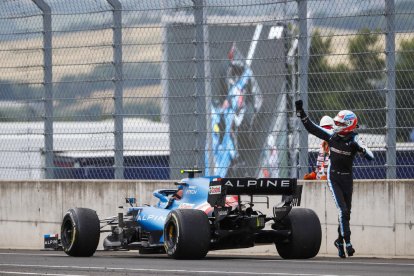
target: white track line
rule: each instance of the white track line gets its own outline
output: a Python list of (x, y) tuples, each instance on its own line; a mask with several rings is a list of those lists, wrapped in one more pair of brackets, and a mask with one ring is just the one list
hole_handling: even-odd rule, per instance
[[(70, 269), (104, 271), (108, 272), (111, 271), (137, 272), (146, 272), (167, 273), (196, 274), (194, 273), (203, 274), (208, 274), (210, 275), (215, 274), (219, 274), (250, 275), (266, 275), (289, 276), (297, 275), (300, 276), (341, 276), (336, 274), (314, 274), (304, 273), (266, 272), (247, 272), (225, 271), (203, 270), (184, 270), (164, 269), (128, 268), (106, 267), (100, 267), (66, 266), (59, 266), (53, 265), (49, 266), (43, 265), (28, 265), (6, 264), (0, 264), (0, 266), (26, 268), (37, 268), (60, 269)], [(46, 274), (49, 275), (54, 275), (52, 274)], [(346, 275), (349, 276), (354, 276), (352, 275)]]
[[(333, 264), (345, 264), (350, 265), (354, 264), (367, 265), (380, 265), (387, 266), (385, 265), (394, 266), (414, 266), (414, 263), (399, 263), (377, 262), (373, 262), (351, 261), (333, 261), (311, 260), (303, 260), (305, 261), (297, 260), (289, 260), (281, 259), (265, 260), (255, 259), (251, 261), (258, 262), (288, 262), (301, 263), (305, 263), (309, 264), (310, 263)], [(66, 254), (58, 254), (54, 253), (50, 254), (44, 253), (46, 254), (40, 254), (18, 253), (0, 253), (0, 255), (8, 255), (31, 256), (54, 256), (67, 257)], [(134, 252), (130, 252), (135, 256), (139, 256)], [(214, 255), (215, 257), (221, 255)], [(244, 259), (244, 261), (249, 261), (246, 259)], [(126, 253), (130, 253), (128, 252), (123, 252)]]
[(66, 257), (66, 254), (59, 254), (53, 253), (49, 254), (45, 253), (38, 254), (34, 253), (36, 254), (24, 253), (0, 253), (0, 255), (10, 255), (27, 256), (33, 256), (31, 257), (40, 256), (59, 256)]
[(0, 271), (0, 275), (8, 274), (13, 275), (40, 275), (45, 276), (43, 275), (52, 276), (88, 276), (83, 274), (82, 275), (74, 274), (57, 274), (43, 273), (39, 273), (23, 272), (5, 271)]
[[(414, 266), (414, 263), (399, 263), (377, 262), (373, 262), (351, 261), (333, 261), (311, 260), (303, 260), (305, 261), (297, 260), (289, 260), (281, 259), (265, 260), (255, 259), (251, 261), (258, 262), (288, 262), (301, 263), (305, 263), (309, 264), (310, 263), (333, 264), (345, 264), (350, 265), (354, 264), (367, 265), (380, 265), (387, 266), (385, 265), (394, 266)], [(0, 255), (8, 255), (31, 256), (54, 256), (67, 257), (66, 254), (58, 254), (54, 253), (50, 254), (44, 253), (46, 254), (40, 254), (18, 253), (0, 253)], [(134, 253), (131, 255), (138, 256), (136, 252), (125, 252), (122, 254), (127, 253)], [(243, 259), (243, 261), (248, 261), (248, 259)], [(219, 256), (221, 255), (214, 255), (214, 257)], [(1, 263), (0, 266), (2, 266)]]
[(414, 263), (396, 263), (376, 262), (369, 262), (351, 261), (353, 262), (345, 261), (325, 261), (311, 260), (307, 261), (291, 260), (256, 260), (254, 261), (261, 262), (284, 262), (301, 263), (305, 264), (306, 263), (310, 264), (311, 263), (333, 264), (347, 264), (352, 265), (356, 264), (365, 265), (380, 265), (399, 266), (414, 266)]

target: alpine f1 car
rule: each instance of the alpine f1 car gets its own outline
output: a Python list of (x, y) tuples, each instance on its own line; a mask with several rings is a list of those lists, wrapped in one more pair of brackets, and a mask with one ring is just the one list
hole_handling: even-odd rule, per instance
[[(174, 259), (203, 259), (209, 251), (224, 249), (246, 248), (261, 244), (275, 244), (280, 257), (288, 259), (297, 259), (312, 258), (318, 254), (321, 242), (321, 228), (319, 219), (315, 212), (309, 209), (293, 207), (300, 204), (301, 188), (296, 179), (282, 178), (238, 178), (194, 177), (198, 170), (186, 170), (189, 176), (176, 183), (178, 189), (162, 189), (154, 191), (153, 195), (159, 199), (155, 206), (134, 206), (134, 201), (129, 199), (130, 206), (127, 211), (116, 216), (100, 220), (95, 211), (87, 208), (71, 208), (64, 216), (61, 228), (61, 243), (64, 251), (70, 256), (81, 257), (93, 256), (97, 248), (101, 233), (110, 232), (103, 242), (104, 250), (139, 250), (140, 254), (165, 253)], [(282, 195), (282, 202), (273, 208), (273, 216), (267, 216), (253, 209), (255, 195)], [(250, 195), (250, 200), (246, 202), (241, 201), (241, 195)]]

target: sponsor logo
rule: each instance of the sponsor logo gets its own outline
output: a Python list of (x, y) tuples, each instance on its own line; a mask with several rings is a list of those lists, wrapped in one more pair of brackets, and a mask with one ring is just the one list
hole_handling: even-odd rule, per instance
[(193, 208), (195, 204), (185, 203), (181, 203), (178, 208), (179, 209), (191, 209)]
[(186, 190), (185, 194), (193, 195), (197, 194), (197, 188), (195, 187), (191, 187), (191, 186)]
[(138, 215), (137, 220), (140, 221), (165, 221), (166, 219), (166, 217), (165, 216), (153, 215)]
[(219, 215), (217, 216), (225, 216), (229, 213), (228, 212), (227, 210), (218, 210), (217, 214)]
[(209, 189), (209, 194), (212, 195), (217, 194), (221, 194), (221, 185), (217, 185), (213, 186), (210, 186)]
[(331, 150), (332, 151), (339, 154), (350, 156), (351, 154), (351, 152), (339, 150), (339, 149), (332, 147), (330, 148)]
[(349, 114), (344, 116), (344, 120), (350, 120), (355, 118), (354, 114)]
[(271, 27), (271, 28), (269, 32), (268, 39), (280, 39), (283, 33), (283, 27), (281, 26), (275, 26)]
[(49, 237), (45, 237), (44, 240), (44, 247), (47, 248), (57, 248), (58, 246), (58, 237), (56, 236), (51, 236)]
[(44, 240), (44, 244), (45, 246), (52, 245), (57, 245), (58, 243), (58, 239), (56, 238), (47, 238)]
[(290, 180), (288, 179), (248, 179), (247, 181), (245, 180), (229, 180), (224, 184), (225, 186), (241, 188), (250, 187), (265, 187), (267, 188), (272, 187), (276, 187), (289, 188), (290, 186)]

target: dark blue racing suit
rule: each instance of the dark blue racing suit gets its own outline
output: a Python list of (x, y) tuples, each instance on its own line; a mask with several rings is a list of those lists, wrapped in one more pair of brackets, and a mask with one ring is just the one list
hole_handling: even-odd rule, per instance
[(328, 185), (332, 193), (339, 215), (339, 222), (338, 231), (339, 239), (344, 239), (346, 243), (349, 243), (351, 234), (349, 221), (350, 220), (353, 186), (353, 177), (352, 173), (353, 161), (356, 153), (361, 153), (369, 160), (374, 160), (374, 155), (360, 140), (358, 134), (351, 132), (344, 136), (330, 133), (325, 129), (317, 125), (311, 121), (303, 110), (300, 110), (300, 116), (301, 120), (307, 131), (315, 136), (328, 142), (330, 149), (330, 163), (327, 175)]

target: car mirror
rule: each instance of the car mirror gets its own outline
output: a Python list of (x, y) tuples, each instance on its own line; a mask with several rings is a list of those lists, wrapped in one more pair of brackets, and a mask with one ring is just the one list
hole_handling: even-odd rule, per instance
[(135, 203), (136, 205), (136, 199), (135, 197), (131, 197), (129, 198), (125, 198), (125, 201), (128, 205), (129, 203), (132, 208)]

